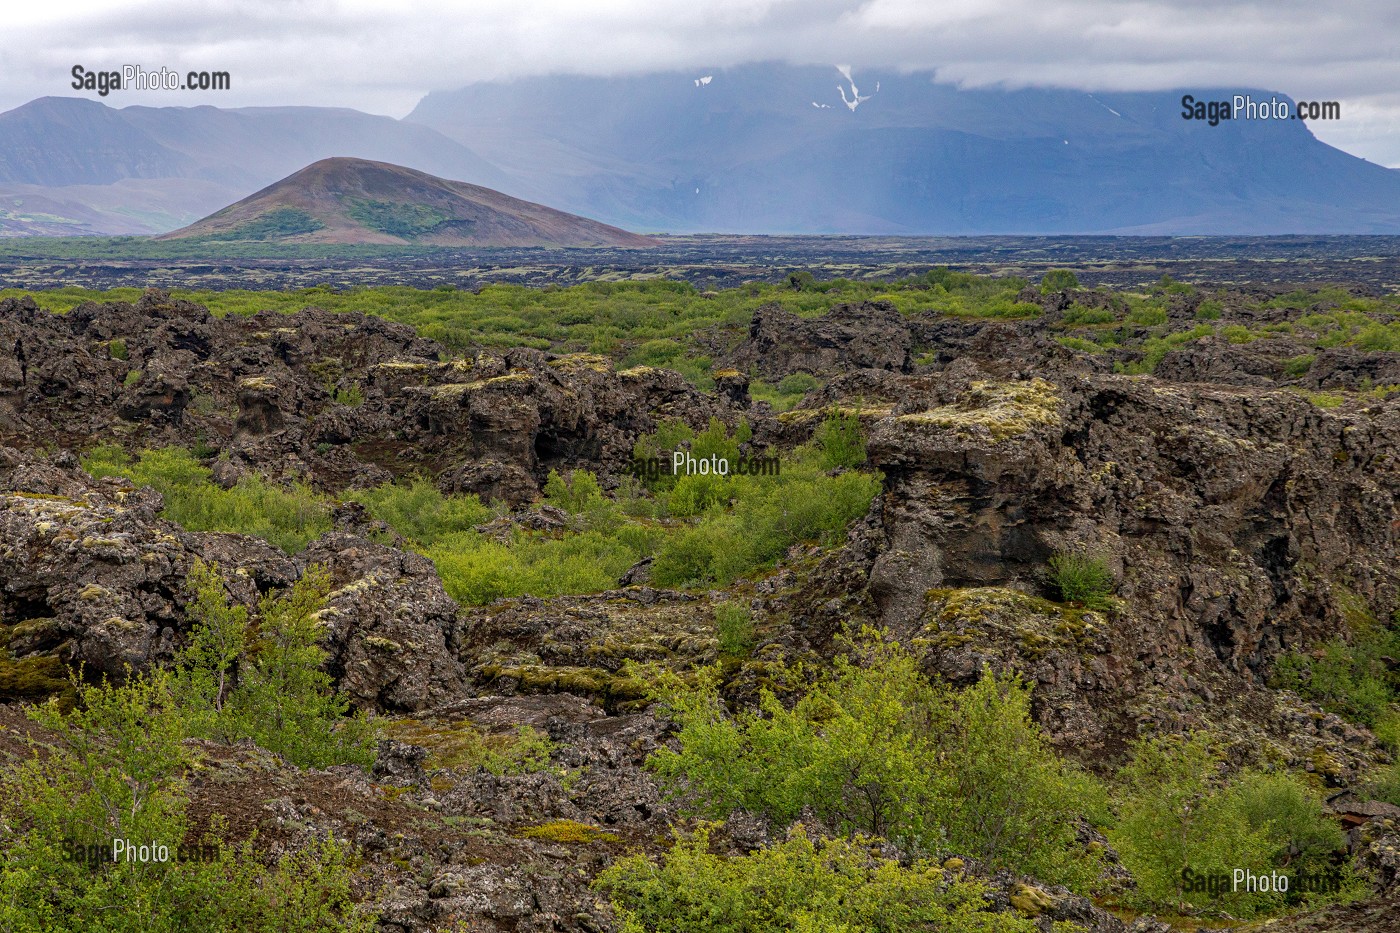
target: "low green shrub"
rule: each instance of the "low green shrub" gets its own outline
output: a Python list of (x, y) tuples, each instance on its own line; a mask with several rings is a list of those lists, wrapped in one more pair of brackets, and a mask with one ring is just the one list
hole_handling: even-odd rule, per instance
[(107, 445), (95, 448), (81, 459), (85, 470), (94, 477), (121, 476), (159, 491), (165, 499), (164, 517), (192, 531), (232, 532), (258, 536), (289, 553), (297, 553), (331, 528), (328, 505), (311, 487), (298, 483), (284, 489), (252, 475), (243, 477), (232, 489), (223, 489), (212, 481), (211, 471), (197, 460), (190, 451), (177, 447), (142, 451), (134, 462), (119, 446)]
[(720, 653), (725, 656), (736, 657), (747, 655), (753, 649), (755, 638), (754, 625), (751, 611), (748, 607), (734, 602), (725, 602), (715, 607), (714, 614)]
[[(992, 865), (1085, 889), (1098, 872), (1094, 858), (1076, 840), (1075, 819), (1098, 806), (1094, 781), (1058, 759), (1029, 719), (1029, 690), (1020, 680), (984, 675), (977, 685), (959, 693), (930, 683), (909, 654), (871, 634), (856, 643), (794, 703), (783, 703), (773, 691), (762, 691), (758, 708), (729, 715), (718, 694), (718, 670), (702, 670), (693, 683), (657, 671), (636, 671), (678, 725), (679, 750), (659, 750), (648, 761), (670, 793), (699, 815), (720, 818), (739, 808), (765, 814), (781, 826), (808, 810), (842, 832), (871, 834), (893, 839), (915, 852), (949, 852), (974, 855)], [(776, 683), (791, 683), (801, 673), (776, 667), (768, 672)]]
[(1070, 349), (1082, 352), (1094, 354), (1102, 353), (1105, 348), (1091, 341), (1076, 337), (1069, 337), (1063, 336), (1055, 338), (1060, 344)]
[(475, 526), (488, 521), (496, 514), (474, 495), (445, 496), (428, 479), (417, 477), (405, 483), (387, 484), (367, 489), (348, 490), (344, 493), (345, 499), (362, 503), (373, 517), (390, 525), (402, 536), (423, 546), (430, 546), (446, 535), (470, 531)]
[(1315, 354), (1303, 354), (1291, 358), (1285, 363), (1284, 370), (1286, 375), (1292, 378), (1298, 378), (1304, 375), (1310, 370), (1314, 363), (1315, 359)]
[[(1208, 735), (1197, 733), (1184, 736), (1161, 736), (1138, 741), (1131, 760), (1119, 775), (1119, 817), (1107, 835), (1137, 883), (1128, 900), (1140, 908), (1226, 912), (1235, 917), (1269, 915), (1297, 905), (1358, 896), (1363, 886), (1334, 854), (1345, 845), (1340, 830), (1325, 814), (1318, 794), (1293, 775), (1246, 772), (1229, 782), (1222, 774), (1222, 752)], [(1196, 888), (1195, 880), (1210, 877), (1231, 877), (1236, 868), (1264, 875), (1277, 870), (1290, 875), (1337, 873), (1340, 891), (1326, 895), (1303, 892), (1297, 884), (1290, 893), (1236, 889), (1231, 882), (1222, 889)]]
[[(55, 702), (29, 710), (30, 716), (55, 734), (46, 749), (4, 772), (0, 816), (0, 928), (15, 933), (51, 933), (58, 930), (100, 930), (115, 933), (177, 933), (193, 929), (222, 933), (280, 933), (284, 931), (372, 931), (377, 923), (373, 913), (358, 910), (351, 893), (352, 868), (348, 847), (329, 839), (285, 854), (268, 866), (251, 838), (236, 846), (221, 839), (223, 824), (216, 818), (204, 839), (190, 840), (184, 777), (190, 757), (181, 740), (186, 733), (183, 709), (166, 674), (155, 672), (121, 683), (78, 684), (78, 708), (65, 716)], [(113, 857), (114, 841), (165, 849), (168, 860), (132, 861)], [(180, 846), (199, 843), (203, 859), (180, 860)]]
[(1060, 551), (1052, 555), (1048, 563), (1050, 580), (1063, 602), (1077, 604), (1093, 610), (1105, 611), (1113, 608), (1114, 601), (1111, 595), (1115, 586), (1112, 573), (1104, 558), (1081, 552)]
[(1062, 319), (1063, 323), (1070, 326), (1089, 326), (1113, 323), (1117, 320), (1117, 316), (1112, 308), (1104, 307), (1087, 307), (1079, 305), (1072, 305), (1063, 312)]
[(329, 576), (320, 567), (312, 567), (284, 593), (266, 595), (259, 603), (256, 630), (251, 625), (246, 610), (230, 605), (216, 568), (197, 565), (189, 580), (194, 595), (188, 607), (193, 624), (190, 644), (178, 655), (174, 689), (186, 714), (186, 728), (192, 734), (229, 742), (247, 737), (299, 766), (320, 768), (340, 764), (373, 765), (377, 726), (360, 715), (348, 716), (350, 702), (335, 690), (331, 676), (322, 669), (328, 655), (320, 646), (321, 630), (319, 619), (329, 588)]
[(826, 417), (815, 433), (814, 441), (821, 454), (821, 465), (826, 469), (852, 469), (864, 464), (868, 458), (859, 416), (854, 414), (845, 414), (833, 409)]
[(1400, 630), (1362, 617), (1354, 627), (1350, 641), (1339, 638), (1330, 639), (1312, 652), (1287, 651), (1276, 662), (1271, 682), (1276, 688), (1289, 689), (1329, 710), (1371, 729), (1395, 751), (1400, 751), (1400, 678), (1390, 660), (1400, 655)]
[(1077, 277), (1073, 271), (1066, 269), (1050, 269), (1043, 275), (1041, 282), (1041, 292), (1048, 293), (1073, 288), (1079, 288), (1079, 283)]
[(1400, 806), (1400, 765), (1393, 764), (1375, 770), (1370, 776), (1365, 786), (1366, 793), (1369, 798)]
[(986, 888), (978, 882), (958, 877), (948, 878), (938, 867), (924, 860), (905, 865), (871, 855), (870, 841), (861, 837), (813, 842), (800, 826), (784, 841), (743, 856), (725, 857), (710, 853), (710, 826), (702, 826), (691, 838), (679, 838), (658, 863), (636, 854), (617, 861), (596, 878), (595, 887), (610, 896), (625, 930), (635, 933), (732, 933), (736, 931), (883, 933), (922, 931), (942, 933), (1032, 933), (1041, 927), (1013, 912), (995, 913), (988, 909)]

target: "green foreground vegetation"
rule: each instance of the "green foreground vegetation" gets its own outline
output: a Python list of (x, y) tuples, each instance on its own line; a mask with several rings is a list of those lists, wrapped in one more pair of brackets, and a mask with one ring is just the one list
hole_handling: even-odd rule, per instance
[[(1076, 767), (1049, 748), (1030, 716), (1030, 688), (1018, 678), (985, 672), (978, 683), (960, 690), (925, 677), (916, 658), (879, 632), (867, 631), (848, 642), (848, 653), (820, 673), (778, 666), (757, 707), (732, 713), (720, 696), (720, 666), (687, 680), (658, 667), (633, 667), (678, 725), (679, 750), (662, 749), (647, 761), (679, 804), (693, 816), (721, 820), (738, 810), (767, 816), (778, 827), (809, 818), (841, 834), (823, 848), (797, 832), (784, 843), (747, 857), (723, 859), (708, 854), (706, 823), (690, 838), (682, 837), (659, 863), (638, 856), (617, 863), (598, 880), (636, 929), (648, 931), (826, 929), (853, 922), (856, 929), (1024, 929), (1016, 915), (992, 920), (958, 912), (977, 901), (956, 874), (964, 856), (1084, 894), (1114, 896), (1140, 909), (1252, 917), (1363, 894), (1366, 884), (1347, 867), (1342, 830), (1324, 811), (1319, 789), (1288, 771), (1223, 770), (1224, 752), (1207, 734), (1143, 739), (1119, 773), (1104, 781)], [(1338, 890), (1326, 893), (1246, 894), (1183, 891), (1183, 871), (1216, 876), (1242, 864), (1338, 878)], [(1126, 893), (1105, 879), (1102, 847), (1078, 831), (1083, 823), (1105, 832), (1138, 883)], [(873, 858), (863, 840), (887, 838), (919, 860), (907, 868)], [(851, 883), (879, 890), (890, 913), (887, 921), (866, 916), (866, 901), (843, 891)], [(1022, 915), (1035, 917), (1048, 903), (1032, 888), (1017, 905)]]
[[(664, 477), (651, 488), (637, 481), (624, 486), (615, 497), (605, 496), (591, 472), (574, 470), (567, 478), (554, 473), (545, 487), (545, 502), (569, 513), (568, 526), (555, 534), (512, 529), (504, 541), (475, 529), (499, 514), (472, 496), (445, 496), (424, 479), (344, 493), (359, 502), (434, 562), (450, 596), (464, 604), (484, 604), (506, 596), (596, 593), (615, 587), (621, 574), (643, 558), (653, 558), (652, 581), (665, 586), (724, 585), (773, 565), (791, 545), (807, 540), (835, 542), (849, 523), (865, 513), (879, 489), (878, 476), (844, 468), (865, 461), (855, 419), (832, 414), (812, 443), (785, 455), (778, 475)], [(135, 459), (113, 445), (86, 454), (82, 465), (96, 477), (120, 475), (160, 491), (166, 500), (164, 516), (191, 530), (256, 534), (294, 554), (330, 528), (331, 498), (302, 485), (282, 488), (250, 475), (227, 491), (214, 484), (210, 469), (182, 447), (142, 452)], [(696, 457), (715, 455), (736, 460), (745, 429), (730, 432), (717, 421), (699, 433), (680, 423), (666, 423), (658, 433), (666, 443), (688, 442)], [(639, 456), (656, 449), (657, 435), (638, 441)]]
[[(685, 282), (663, 279), (542, 287), (491, 285), (474, 292), (445, 286), (430, 290), (388, 285), (337, 290), (323, 286), (289, 291), (175, 290), (171, 295), (203, 304), (214, 314), (290, 313), (308, 307), (375, 315), (413, 327), (421, 336), (441, 342), (448, 353), (523, 346), (558, 352), (589, 352), (608, 356), (621, 366), (651, 365), (676, 370), (704, 389), (712, 386), (714, 362), (706, 335), (737, 342), (758, 307), (772, 303), (801, 316), (817, 316), (847, 302), (889, 301), (900, 313), (1014, 320), (1041, 317), (1040, 305), (1016, 301), (1029, 282), (1019, 277), (988, 277), (936, 268), (924, 274), (891, 281), (818, 280), (809, 273), (795, 273), (779, 284), (752, 283), (716, 292), (702, 292)], [(1220, 324), (1225, 307), (1220, 299), (1164, 276), (1157, 285), (1136, 291), (1093, 290), (1094, 300), (1071, 304), (1049, 330), (1064, 345), (1083, 353), (1132, 352), (1114, 365), (1126, 374), (1152, 373), (1170, 350), (1212, 336), (1240, 344), (1289, 337), (1312, 348), (1289, 361), (1289, 375), (1299, 378), (1308, 371), (1318, 350), (1348, 345), (1363, 350), (1400, 350), (1400, 297), (1360, 297), (1336, 286), (1297, 291), (1245, 305), (1252, 311), (1287, 309), (1304, 312), (1288, 322), (1245, 324)], [(100, 291), (71, 287), (31, 293), (20, 289), (0, 289), (0, 298), (31, 295), (45, 308), (62, 314), (84, 301), (137, 301), (142, 291), (131, 287)], [(784, 410), (820, 382), (800, 373), (775, 386), (755, 380), (752, 396)], [(1073, 288), (1072, 274), (1052, 269), (1044, 280), (1055, 288)], [(1175, 301), (1194, 300), (1195, 310), (1187, 321), (1168, 314)]]
[[(316, 614), (325, 604), (326, 576), (314, 569), (285, 593), (262, 599), (254, 631), (247, 611), (230, 604), (216, 568), (200, 565), (191, 578), (193, 638), (172, 669), (129, 675), (123, 683), (83, 683), (75, 676), (76, 709), (65, 714), (58, 698), (27, 711), (34, 723), (53, 732), (55, 743), (30, 740), (32, 756), (4, 774), (0, 817), (0, 929), (22, 933), (55, 933), (68, 930), (125, 931), (367, 931), (375, 928), (374, 917), (357, 910), (350, 892), (354, 867), (350, 848), (330, 838), (268, 862), (253, 837), (236, 844), (226, 841), (219, 820), (197, 837), (189, 815), (187, 776), (201, 754), (183, 741), (197, 736), (230, 744), (245, 737), (301, 766), (371, 765), (376, 728), (363, 717), (346, 717), (347, 705), (324, 672)], [(154, 858), (129, 861), (114, 854), (117, 841), (147, 845)]]

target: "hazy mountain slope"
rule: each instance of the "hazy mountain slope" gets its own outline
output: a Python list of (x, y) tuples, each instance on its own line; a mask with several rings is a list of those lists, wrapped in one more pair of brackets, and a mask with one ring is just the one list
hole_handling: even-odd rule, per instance
[(400, 166), (358, 159), (334, 158), (317, 162), (235, 204), (164, 238), (208, 237), (213, 239), (311, 242), (493, 246), (645, 246), (647, 239), (597, 222), (510, 197), (488, 188), (443, 179)]
[[(303, 107), (221, 109), (209, 106), (190, 108), (132, 106), (118, 110), (94, 101), (71, 98), (42, 98), (0, 115), (0, 195), (42, 199), (46, 218), (23, 220), (35, 215), (6, 202), (7, 217), (0, 231), (8, 235), (51, 234), (58, 228), (77, 233), (143, 233), (168, 231), (281, 178), (318, 159), (341, 156), (384, 160), (493, 187), (511, 187), (510, 179), (467, 148), (426, 127), (347, 109)], [(137, 187), (127, 183), (135, 178), (148, 182)], [(58, 190), (38, 191), (25, 185)]]
[(0, 185), (0, 236), (138, 235), (163, 232), (190, 223), (243, 194), (242, 189), (202, 179), (127, 179), (106, 185), (78, 185), (54, 187), (16, 184)]
[[(671, 73), (619, 78), (548, 77), (479, 85), (427, 96), (407, 119), (438, 129), (527, 180), (551, 203), (634, 227), (691, 231), (927, 233), (1102, 232), (1137, 230), (1184, 233), (1389, 232), (1400, 230), (1400, 173), (1351, 157), (1316, 140), (1301, 121), (1207, 124), (1180, 118), (1180, 92), (1096, 95), (1056, 90), (964, 90), (933, 83), (929, 75), (854, 71), (849, 80), (835, 68), (755, 65), (714, 72), (708, 84), (696, 84), (705, 74)], [(1236, 92), (1206, 91), (1196, 96), (1214, 101)]]

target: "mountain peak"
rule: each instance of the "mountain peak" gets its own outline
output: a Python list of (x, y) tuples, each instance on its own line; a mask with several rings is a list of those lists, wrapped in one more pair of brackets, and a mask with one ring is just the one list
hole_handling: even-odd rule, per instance
[(649, 239), (611, 226), (508, 196), (489, 188), (443, 179), (420, 171), (385, 162), (339, 156), (318, 160), (268, 187), (189, 226), (165, 236), (170, 239), (254, 240), (311, 243), (470, 246), (638, 247), (648, 245)]

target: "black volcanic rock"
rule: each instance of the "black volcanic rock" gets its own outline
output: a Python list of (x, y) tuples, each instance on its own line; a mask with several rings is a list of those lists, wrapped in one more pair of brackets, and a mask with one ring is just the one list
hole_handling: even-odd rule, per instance
[(729, 362), (740, 371), (756, 370), (764, 379), (774, 381), (793, 373), (832, 374), (859, 369), (881, 369), (901, 372), (910, 370), (912, 337), (909, 325), (893, 305), (885, 302), (868, 302), (860, 305), (838, 305), (827, 314), (814, 318), (803, 318), (775, 304), (762, 306), (754, 313), (747, 338), (731, 355)]

